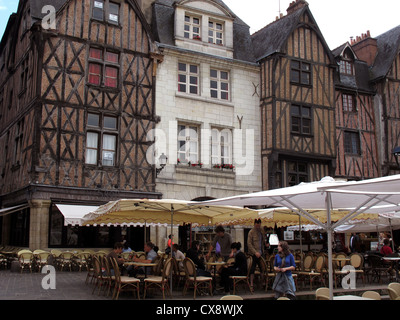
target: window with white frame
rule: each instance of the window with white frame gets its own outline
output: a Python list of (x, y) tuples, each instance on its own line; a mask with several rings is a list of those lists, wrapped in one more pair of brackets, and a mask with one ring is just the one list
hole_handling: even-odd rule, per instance
[(221, 129), (213, 128), (211, 136), (211, 162), (213, 166), (217, 165), (221, 165), (232, 164), (232, 131), (228, 129)]
[(344, 94), (342, 95), (343, 111), (346, 112), (356, 112), (356, 109), (355, 96), (350, 94)]
[(199, 92), (199, 66), (194, 64), (178, 63), (178, 91), (181, 92), (192, 94), (196, 94), (196, 96)]
[(88, 129), (86, 143), (86, 164), (98, 165), (100, 160), (103, 166), (115, 166), (116, 162), (117, 130), (117, 118), (115, 117), (93, 113), (88, 113), (87, 127)]
[(201, 40), (201, 32), (200, 34), (201, 27), (200, 22), (200, 18), (188, 15), (185, 15), (184, 32), (184, 37), (187, 39)]
[(224, 100), (229, 100), (229, 72), (214, 69), (210, 69), (210, 94), (212, 98), (214, 98)]
[(178, 127), (178, 162), (190, 162), (193, 164), (198, 163), (199, 159), (199, 130), (198, 126), (193, 125), (179, 124)]
[(222, 45), (223, 45), (224, 41), (223, 40), (224, 30), (224, 26), (223, 24), (219, 22), (215, 22), (210, 20), (209, 22), (208, 35), (208, 42), (213, 44)]

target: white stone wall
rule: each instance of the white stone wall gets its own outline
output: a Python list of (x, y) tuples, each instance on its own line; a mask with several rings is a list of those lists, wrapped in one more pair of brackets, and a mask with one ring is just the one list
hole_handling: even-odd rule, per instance
[[(157, 125), (158, 132), (165, 137), (158, 139), (156, 151), (156, 158), (164, 152), (169, 158), (168, 164), (158, 177), (156, 190), (163, 193), (164, 198), (171, 198), (189, 200), (205, 196), (215, 198), (257, 191), (261, 190), (261, 165), (260, 127), (261, 123), (259, 105), (258, 87), (259, 83), (259, 67), (250, 64), (199, 54), (170, 49), (164, 49), (164, 61), (158, 66), (156, 85), (156, 114), (161, 117), (161, 122)], [(202, 152), (200, 158), (204, 165), (201, 169), (176, 164), (177, 156), (177, 122), (198, 125), (201, 130), (217, 127), (230, 129), (236, 133), (242, 126), (244, 140), (234, 139), (233, 147), (234, 151), (242, 149), (247, 161), (246, 166), (237, 166), (235, 172), (212, 169), (211, 159), (204, 158), (205, 151)], [(200, 95), (195, 95), (178, 92), (178, 62), (191, 63), (200, 65)], [(217, 100), (210, 97), (210, 67), (230, 71), (230, 101)], [(208, 148), (210, 143), (203, 141), (200, 136), (200, 146)], [(240, 158), (234, 156), (233, 161), (235, 165)], [(250, 133), (247, 140), (244, 133)]]

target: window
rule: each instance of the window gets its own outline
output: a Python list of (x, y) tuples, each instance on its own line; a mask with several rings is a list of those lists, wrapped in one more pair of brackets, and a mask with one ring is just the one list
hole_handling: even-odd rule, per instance
[(209, 21), (209, 27), (208, 42), (213, 44), (222, 45), (223, 45), (223, 37), (224, 31), (223, 24), (221, 23)]
[(227, 164), (232, 164), (232, 134), (231, 130), (227, 129), (220, 130), (216, 128), (212, 129), (211, 142), (211, 162), (213, 166), (218, 164), (222, 165)]
[(110, 116), (103, 116), (99, 114), (89, 113), (87, 123), (88, 128), (86, 146), (86, 164), (98, 165), (99, 159), (99, 155), (101, 155), (101, 162), (103, 166), (115, 166), (116, 162), (117, 131), (117, 118)]
[(356, 112), (355, 98), (354, 95), (347, 94), (343, 94), (342, 96), (343, 110), (345, 112)]
[(354, 75), (353, 60), (352, 54), (348, 52), (345, 52), (341, 61), (340, 62), (340, 73), (343, 74), (350, 75)]
[(223, 100), (229, 100), (229, 73), (225, 71), (216, 70), (211, 68), (210, 73), (210, 94), (212, 98), (215, 98)]
[(309, 107), (302, 106), (296, 105), (292, 105), (291, 110), (291, 129), (292, 133), (297, 134), (311, 135), (312, 133), (312, 129), (311, 108)]
[(290, 79), (292, 83), (296, 84), (307, 85), (311, 85), (311, 64), (300, 61), (291, 61), (291, 77)]
[(345, 131), (344, 134), (344, 150), (346, 154), (350, 154), (359, 155), (361, 154), (360, 143), (360, 137), (358, 132), (349, 131)]
[[(104, 80), (104, 87), (114, 88), (118, 88), (119, 68), (119, 54), (114, 52), (97, 48), (90, 48), (89, 55), (89, 76), (88, 83), (99, 86), (102, 85)], [(104, 79), (102, 78), (104, 73)]]
[(21, 76), (20, 87), (20, 91), (22, 92), (27, 89), (28, 75), (29, 64), (28, 66), (29, 59), (29, 56), (28, 56), (22, 61), (21, 66)]
[(197, 95), (199, 92), (199, 67), (196, 65), (182, 63), (178, 63), (178, 91)]
[(184, 37), (188, 39), (201, 40), (200, 29), (201, 29), (200, 24), (200, 18), (194, 17), (187, 15), (185, 16), (184, 33)]
[(178, 158), (180, 162), (185, 162), (198, 163), (199, 159), (199, 143), (198, 134), (199, 130), (197, 126), (189, 125), (178, 125)]
[(23, 141), (24, 123), (24, 119), (20, 120), (17, 125), (17, 130), (14, 142), (14, 151), (13, 164), (20, 164), (19, 161), (21, 159), (23, 150)]
[(106, 20), (110, 23), (114, 24), (118, 24), (119, 22), (119, 4), (114, 3), (110, 2), (107, 0), (95, 0), (93, 3), (93, 11), (92, 16), (94, 19), (104, 21), (105, 15), (107, 18)]
[(292, 186), (297, 185), (303, 182), (307, 182), (309, 181), (308, 174), (308, 168), (307, 163), (303, 162), (292, 161), (288, 161), (288, 186)]

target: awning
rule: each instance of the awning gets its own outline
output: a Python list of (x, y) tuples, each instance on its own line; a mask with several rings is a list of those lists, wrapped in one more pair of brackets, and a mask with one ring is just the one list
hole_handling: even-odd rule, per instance
[(98, 206), (73, 205), (68, 205), (56, 204), (57, 207), (63, 215), (65, 219), (64, 220), (64, 225), (66, 226), (71, 225), (75, 226), (76, 225), (81, 226), (83, 216), (84, 216), (89, 213), (98, 209)]
[(29, 208), (29, 205), (27, 204), (23, 204), (21, 205), (15, 206), (7, 208), (4, 208), (0, 209), (0, 217), (5, 216), (12, 213), (22, 210), (26, 208)]

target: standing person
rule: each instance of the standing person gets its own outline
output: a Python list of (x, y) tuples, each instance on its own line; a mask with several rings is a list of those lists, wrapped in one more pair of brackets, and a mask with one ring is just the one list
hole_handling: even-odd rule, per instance
[(212, 250), (213, 250), (215, 247), (217, 256), (221, 256), (224, 260), (225, 261), (227, 261), (231, 253), (231, 249), (232, 239), (230, 234), (226, 233), (225, 234), (225, 229), (220, 225), (218, 226), (217, 226), (215, 230), (216, 234), (212, 243), (206, 256), (207, 260), (208, 260)]
[(352, 253), (360, 251), (359, 250), (360, 239), (359, 237), (356, 233), (352, 233), (350, 239), (350, 241), (349, 246)]
[(247, 273), (247, 259), (245, 254), (241, 250), (241, 242), (236, 242), (231, 244), (231, 255), (233, 255), (235, 259), (233, 266), (228, 266), (223, 268), (221, 272), (221, 284), (224, 288), (226, 293), (229, 292), (232, 286), (232, 280), (228, 277), (233, 276), (245, 276)]
[(253, 259), (252, 265), (250, 271), (250, 289), (253, 293), (254, 289), (253, 283), (256, 265), (260, 265), (259, 266), (261, 270), (261, 265), (260, 260), (263, 254), (264, 246), (264, 234), (261, 229), (261, 219), (256, 219), (254, 222), (254, 227), (250, 231), (247, 238), (248, 252), (252, 257)]
[(172, 235), (169, 235), (167, 244), (167, 248), (165, 249), (165, 253), (168, 254), (171, 252), (172, 245), (174, 244), (172, 240)]
[(280, 241), (278, 245), (278, 253), (275, 257), (274, 264), (274, 269), (277, 273), (273, 286), (275, 292), (275, 297), (277, 298), (280, 296), (287, 295), (288, 297), (294, 299), (296, 290), (295, 283), (292, 274), (296, 267), (294, 257), (292, 253), (290, 252), (288, 243), (285, 241)]

